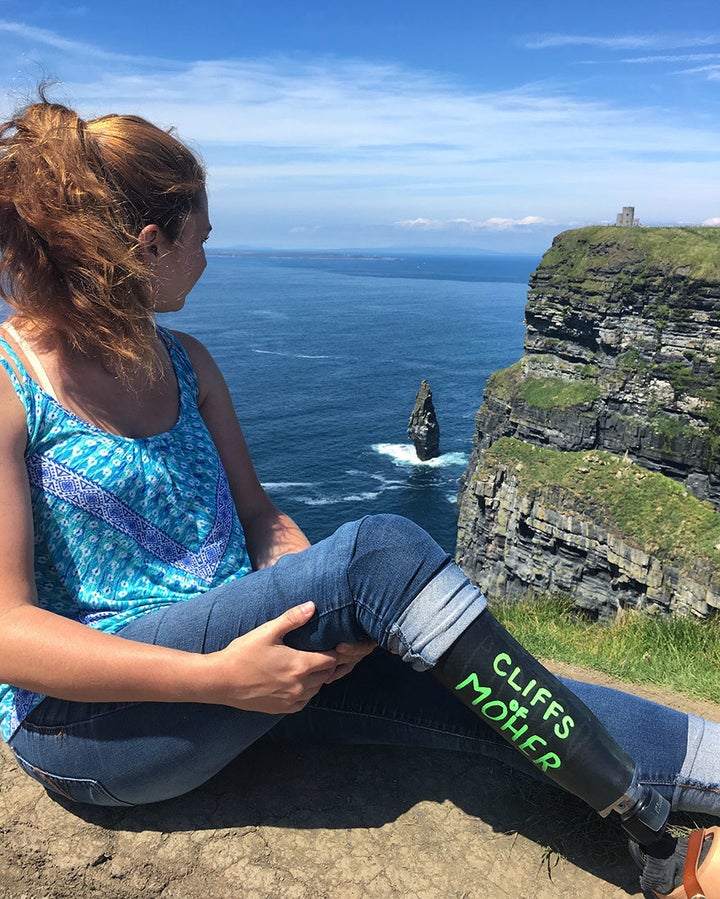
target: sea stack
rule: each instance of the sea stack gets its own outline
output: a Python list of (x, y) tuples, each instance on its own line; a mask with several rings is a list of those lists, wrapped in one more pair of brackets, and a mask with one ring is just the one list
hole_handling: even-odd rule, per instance
[(413, 443), (418, 458), (423, 462), (439, 456), (439, 428), (432, 399), (432, 393), (428, 382), (423, 380), (417, 394), (414, 407), (408, 423), (408, 436)]

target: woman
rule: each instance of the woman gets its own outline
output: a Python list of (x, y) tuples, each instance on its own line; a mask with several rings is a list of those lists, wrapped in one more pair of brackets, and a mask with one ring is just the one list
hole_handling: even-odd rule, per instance
[(508, 758), (579, 796), (602, 814), (617, 813), (633, 842), (645, 888), (679, 897), (690, 894), (680, 882), (685, 855), (709, 896), (720, 897), (719, 831), (697, 832), (690, 851), (665, 833), (669, 808), (720, 813), (720, 727), (624, 694), (555, 679), (492, 619), (482, 595), (426, 533), (405, 519), (379, 515), (346, 525), (312, 548), (296, 525), (272, 505), (258, 481), (222, 375), (198, 340), (156, 326), (156, 313), (179, 310), (206, 266), (203, 245), (211, 230), (202, 166), (175, 137), (134, 116), (109, 116), (84, 123), (73, 111), (41, 99), (0, 128), (0, 290), (13, 311), (0, 339), (0, 566), (0, 728), (21, 766), (49, 790), (79, 802), (125, 806), (164, 799), (194, 789), (258, 739), (396, 743), (464, 749)]

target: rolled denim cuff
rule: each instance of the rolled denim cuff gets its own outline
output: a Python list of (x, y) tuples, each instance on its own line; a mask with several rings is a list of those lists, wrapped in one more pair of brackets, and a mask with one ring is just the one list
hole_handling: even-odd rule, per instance
[(456, 564), (450, 563), (431, 580), (410, 603), (390, 629), (387, 649), (396, 653), (416, 670), (421, 671), (434, 667), (445, 653), (468, 627), (486, 609), (487, 601), (479, 588), (472, 584)]
[(688, 715), (687, 753), (682, 768), (677, 778), (672, 801), (672, 808), (676, 810), (710, 814), (716, 816), (720, 814), (720, 724), (692, 715)]

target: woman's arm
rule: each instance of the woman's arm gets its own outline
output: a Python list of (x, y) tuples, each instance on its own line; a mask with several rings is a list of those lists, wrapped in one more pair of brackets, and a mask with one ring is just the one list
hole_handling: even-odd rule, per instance
[(234, 502), (244, 530), (250, 559), (255, 569), (269, 566), (282, 555), (301, 551), (310, 545), (306, 537), (292, 519), (277, 509), (266, 494), (256, 474), (244, 436), (236, 415), (231, 397), (222, 373), (208, 350), (196, 339), (186, 334), (174, 332), (188, 353), (198, 378), (200, 412), (216, 446), (227, 475)]
[[(24, 458), (27, 435), (25, 413), (8, 379), (0, 376), (0, 578), (0, 681), (69, 699), (110, 697), (114, 690), (125, 699), (136, 698), (153, 690), (169, 698), (189, 687), (193, 675), (184, 667), (195, 661), (182, 659), (180, 654), (128, 644), (38, 608), (34, 579), (33, 552), (33, 527), (28, 479)], [(155, 684), (149, 668), (157, 664)]]
[(38, 607), (34, 582), (33, 529), (29, 487), (24, 458), (27, 435), (24, 410), (7, 378), (0, 373), (0, 683), (8, 683), (50, 696), (79, 701), (197, 701), (271, 713), (285, 713), (300, 710), (325, 682), (339, 675), (360, 656), (358, 648), (322, 653), (301, 652), (284, 646), (283, 635), (305, 623), (313, 615), (313, 604), (297, 607), (232, 642), (226, 649), (205, 656), (136, 642), (106, 634)]
[[(209, 351), (196, 339), (184, 333), (174, 332), (188, 353), (198, 378), (200, 411), (216, 446), (228, 478), (232, 495), (244, 530), (249, 554), (254, 568), (258, 569), (272, 565), (281, 555), (303, 551), (310, 545), (306, 537), (291, 518), (278, 510), (270, 500), (259, 481), (223, 375)], [(324, 682), (329, 683), (346, 675), (364, 657), (374, 649), (375, 644), (368, 640), (360, 643), (341, 643), (334, 648), (338, 658), (337, 667)]]
[(0, 664), (0, 681), (58, 698), (90, 702), (196, 702), (217, 704), (272, 714), (286, 714), (301, 710), (323, 685), (345, 674), (369, 651), (363, 644), (348, 644), (332, 652), (302, 652), (285, 646), (283, 637), (309, 620), (315, 611), (312, 603), (298, 606), (233, 641), (222, 651), (203, 655), (133, 641), (107, 634), (41, 609), (30, 603), (14, 603), (0, 614), (0, 639), (4, 648)]

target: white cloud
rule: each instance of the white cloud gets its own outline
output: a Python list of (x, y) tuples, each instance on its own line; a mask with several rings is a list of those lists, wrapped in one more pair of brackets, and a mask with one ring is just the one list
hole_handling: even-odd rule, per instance
[(526, 216), (518, 219), (507, 217), (491, 217), (484, 220), (476, 220), (466, 217), (460, 217), (447, 220), (433, 220), (425, 218), (420, 218), (395, 222), (397, 226), (408, 229), (443, 231), (503, 231), (520, 228), (526, 228), (534, 226), (548, 226), (554, 224), (551, 220), (538, 216)]
[(720, 59), (720, 53), (699, 53), (695, 54), (681, 54), (667, 55), (659, 54), (648, 56), (624, 58), (616, 61), (625, 64), (645, 64), (687, 62), (699, 62), (717, 59)]
[(299, 235), (315, 234), (322, 230), (322, 225), (300, 225), (293, 227), (289, 229), (289, 233)]
[[(384, 169), (416, 177), (419, 165), (431, 183), (456, 169), (459, 181), (484, 164), (517, 169), (521, 159), (533, 168), (549, 160), (592, 159), (662, 147), (666, 152), (716, 149), (715, 133), (683, 128), (680, 122), (650, 109), (627, 110), (608, 103), (586, 101), (528, 86), (512, 90), (477, 92), (452, 86), (430, 74), (340, 61), (305, 67), (242, 60), (194, 63), (158, 78), (154, 71), (141, 66), (131, 72), (104, 74), (92, 80), (65, 81), (64, 90), (83, 109), (92, 113), (132, 110), (160, 123), (176, 125), (184, 137), (193, 136), (202, 146), (236, 146), (244, 149), (237, 164), (246, 164), (249, 154), (255, 154), (250, 165), (271, 168), (292, 158), (294, 164), (318, 169), (340, 158), (349, 169)], [(287, 151), (282, 160), (274, 150)]]
[[(630, 106), (625, 100), (597, 102), (543, 83), (493, 91), (458, 83), (431, 71), (352, 60), (223, 59), (176, 62), (128, 57), (68, 39), (53, 32), (0, 20), (0, 30), (15, 37), (0, 56), (0, 82), (14, 85), (37, 54), (50, 75), (63, 80), (58, 94), (87, 117), (113, 112), (136, 112), (165, 127), (173, 125), (206, 160), (218, 246), (231, 222), (234, 241), (249, 242), (260, 232), (269, 243), (270, 222), (280, 222), (284, 234), (311, 235), (307, 222), (318, 222), (318, 234), (339, 233), (339, 226), (360, 230), (380, 222), (397, 236), (398, 229), (421, 236), (544, 234), (552, 225), (610, 220), (622, 206), (634, 202), (643, 221), (702, 220), (720, 207), (720, 182), (717, 173), (720, 126), (712, 116), (701, 117), (686, 104), (670, 107)], [(1, 117), (16, 103), (7, 100)]]
[(502, 217), (493, 217), (489, 218), (483, 222), (477, 223), (476, 227), (486, 228), (490, 230), (507, 230), (521, 227), (540, 226), (544, 226), (553, 224), (552, 220), (539, 216), (527, 216), (517, 219)]
[(710, 65), (703, 66), (680, 70), (677, 74), (706, 74), (709, 80), (717, 80), (720, 76), (720, 64)]
[[(10, 33), (18, 40), (23, 40), (30, 44), (39, 44), (72, 56), (80, 56), (100, 61), (136, 63), (139, 57), (108, 51), (95, 45), (68, 39), (50, 30), (15, 22), (0, 19), (0, 32)], [(76, 10), (75, 14), (82, 14), (82, 8)]]
[(703, 221), (702, 224), (703, 226), (720, 227), (720, 217), (712, 217)]
[[(716, 133), (685, 128), (675, 119), (668, 121), (665, 110), (619, 108), (609, 102), (592, 102), (529, 85), (502, 91), (474, 91), (428, 71), (412, 71), (402, 67), (333, 59), (304, 65), (286, 60), (217, 60), (167, 64), (159, 77), (157, 61), (127, 57), (66, 39), (46, 30), (0, 21), (0, 29), (15, 30), (18, 36), (62, 50), (62, 65), (55, 74), (63, 81), (61, 91), (88, 116), (113, 111), (136, 111), (163, 125), (176, 125), (184, 137), (193, 139), (202, 147), (235, 148), (234, 166), (247, 167), (262, 177), (273, 172), (294, 177), (309, 171), (372, 175), (384, 171), (393, 176), (404, 171), (415, 181), (420, 174), (431, 184), (445, 178), (465, 182), (483, 166), (490, 166), (504, 184), (507, 171), (527, 164), (530, 171), (553, 160), (565, 167), (568, 160), (579, 161), (645, 152), (649, 147), (662, 147), (666, 153), (716, 150)], [(9, 54), (0, 60), (0, 74), (11, 80), (20, 59)]]
[(609, 36), (554, 33), (525, 38), (524, 47), (531, 49), (542, 49), (566, 46), (591, 46), (607, 49), (664, 49), (713, 45), (720, 44), (720, 33), (690, 34), (655, 33), (615, 35)]
[(415, 218), (417, 219), (399, 221), (395, 223), (398, 227), (409, 230), (419, 230), (424, 231), (443, 230), (444, 226), (444, 222), (437, 220), (432, 220), (425, 218)]

